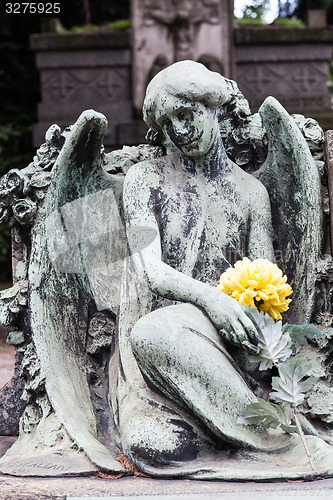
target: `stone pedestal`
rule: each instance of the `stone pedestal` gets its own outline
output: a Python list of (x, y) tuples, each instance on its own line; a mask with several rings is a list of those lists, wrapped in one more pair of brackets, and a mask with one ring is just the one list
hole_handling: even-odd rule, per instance
[(326, 10), (322, 9), (319, 9), (315, 10), (308, 10), (307, 15), (307, 26), (310, 28), (323, 28), (327, 26), (327, 15)]
[(327, 83), (329, 62), (331, 57), (333, 41), (333, 29), (284, 28), (268, 26), (270, 27), (242, 28), (237, 29), (235, 33), (236, 80), (240, 89), (249, 101), (252, 111), (256, 111), (265, 98), (270, 95), (278, 99), (289, 112), (301, 112), (307, 114), (320, 111), (322, 112), (331, 110), (331, 95), (328, 90)]
[(204, 63), (209, 69), (219, 72), (227, 77), (232, 77), (232, 58), (233, 0), (132, 0), (133, 54), (133, 94), (134, 106), (137, 112), (141, 112), (146, 87), (150, 80), (160, 70), (177, 61), (189, 59)]
[(105, 138), (105, 146), (109, 149), (116, 148), (126, 142), (127, 133), (131, 136), (131, 143), (135, 144), (143, 141), (146, 129), (140, 121), (133, 121), (131, 90), (131, 54), (129, 32), (115, 31), (110, 31), (79, 34), (66, 34), (32, 35), (31, 40), (31, 47), (36, 53), (36, 63), (40, 73), (42, 98), (38, 108), (39, 123), (34, 127), (34, 143), (36, 147), (44, 142), (45, 130), (55, 122), (62, 128), (74, 123), (83, 110), (91, 108), (101, 112), (107, 117), (109, 124)]

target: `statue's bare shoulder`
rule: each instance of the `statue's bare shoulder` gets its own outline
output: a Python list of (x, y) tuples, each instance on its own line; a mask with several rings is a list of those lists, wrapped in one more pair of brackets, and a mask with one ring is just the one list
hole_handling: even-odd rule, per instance
[(269, 196), (266, 188), (261, 181), (251, 174), (246, 172), (233, 162), (233, 167), (231, 173), (232, 179), (234, 183), (236, 189), (240, 190), (249, 203), (253, 206), (257, 205), (259, 203), (269, 207), (270, 205)]
[(153, 186), (156, 182), (158, 183), (160, 178), (162, 174), (162, 170), (166, 163), (166, 156), (157, 158), (145, 160), (131, 167), (129, 171), (127, 172), (125, 180), (124, 189), (134, 184), (138, 186), (142, 182), (148, 183), (148, 184)]

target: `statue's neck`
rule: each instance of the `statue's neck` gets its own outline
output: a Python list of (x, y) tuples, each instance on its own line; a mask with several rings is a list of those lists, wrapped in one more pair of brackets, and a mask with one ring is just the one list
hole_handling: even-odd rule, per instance
[(200, 173), (208, 178), (213, 179), (222, 174), (222, 175), (230, 170), (231, 166), (230, 160), (228, 158), (220, 135), (218, 134), (209, 151), (205, 155), (192, 157), (180, 153), (180, 160), (185, 169), (194, 173)]

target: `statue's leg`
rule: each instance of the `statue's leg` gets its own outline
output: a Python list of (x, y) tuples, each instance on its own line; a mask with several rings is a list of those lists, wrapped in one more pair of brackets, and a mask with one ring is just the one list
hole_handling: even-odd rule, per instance
[(251, 426), (244, 426), (237, 422), (239, 416), (249, 403), (257, 400), (247, 385), (224, 346), (217, 331), (208, 318), (200, 309), (190, 304), (180, 304), (157, 310), (141, 318), (136, 324), (131, 335), (131, 341), (133, 352), (142, 371), (152, 384), (172, 400), (191, 411), (219, 438), (237, 447), (268, 451), (288, 445), (288, 437), (282, 434), (274, 437), (266, 430)]

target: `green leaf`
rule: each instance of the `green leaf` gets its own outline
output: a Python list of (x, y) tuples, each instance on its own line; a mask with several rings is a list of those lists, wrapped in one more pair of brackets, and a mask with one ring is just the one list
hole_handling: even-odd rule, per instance
[(259, 370), (265, 370), (284, 361), (290, 357), (292, 353), (292, 343), (288, 332), (283, 333), (282, 322), (280, 321), (275, 322), (268, 314), (259, 313), (255, 308), (250, 308), (245, 305), (244, 308), (245, 313), (258, 325), (259, 343), (258, 345), (259, 351), (257, 355), (249, 355), (249, 360), (255, 362), (261, 361), (260, 362)]
[(296, 325), (286, 323), (282, 328), (283, 333), (288, 332), (292, 340), (302, 345), (307, 345), (309, 340), (313, 339), (316, 337), (322, 337), (322, 332), (313, 324)]
[(258, 402), (250, 403), (238, 419), (238, 423), (246, 425), (255, 424), (261, 424), (266, 429), (271, 428), (276, 429), (279, 425), (283, 425), (287, 428), (289, 426), (292, 416), (292, 410), (289, 404), (282, 407), (277, 404), (265, 401), (264, 399), (258, 398)]
[(298, 433), (298, 430), (296, 426), (287, 426), (283, 424), (281, 424), (281, 427), (284, 432), (290, 434), (294, 433)]
[(291, 358), (279, 367), (280, 377), (272, 377), (272, 388), (275, 390), (270, 395), (276, 402), (284, 404), (290, 404), (295, 407), (303, 402), (305, 394), (319, 378), (315, 377), (310, 377), (305, 380), (302, 380), (307, 374), (310, 368), (310, 365), (303, 354), (299, 354), (296, 356)]

